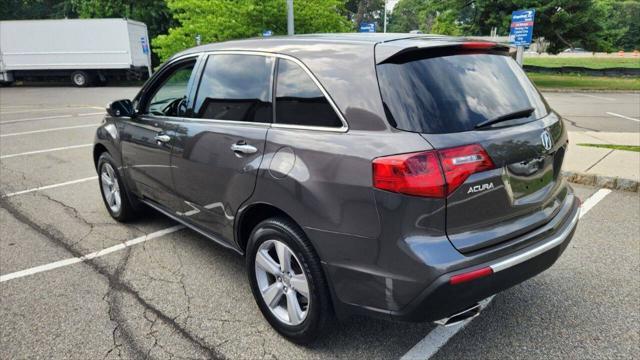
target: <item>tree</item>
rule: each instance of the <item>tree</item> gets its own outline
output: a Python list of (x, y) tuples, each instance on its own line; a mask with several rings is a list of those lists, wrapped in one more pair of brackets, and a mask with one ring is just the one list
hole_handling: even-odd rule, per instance
[(78, 16), (73, 7), (70, 0), (2, 0), (0, 3), (0, 20), (44, 19), (69, 18), (74, 18)]
[[(282, 0), (238, 0), (234, 1), (220, 0), (168, 0), (167, 4), (175, 19), (179, 25), (169, 29), (168, 34), (157, 36), (152, 42), (155, 52), (164, 60), (179, 51), (195, 45), (195, 36), (200, 35), (203, 43), (259, 36), (264, 30), (271, 29), (275, 35), (283, 35), (287, 33), (287, 27), (286, 2)], [(345, 17), (344, 1), (336, 0), (316, 0), (306, 2), (294, 0), (295, 33), (334, 32), (353, 31), (353, 24)]]
[(376, 23), (376, 28), (378, 31), (382, 31), (384, 27), (384, 12), (385, 0), (347, 0), (345, 4), (349, 19), (353, 21), (357, 28), (363, 22)]
[(462, 35), (462, 29), (460, 26), (460, 12), (465, 8), (456, 4), (450, 0), (439, 1), (431, 0), (400, 0), (394, 9), (389, 21), (389, 30), (393, 32), (408, 32), (412, 30), (420, 30), (425, 33), (429, 33), (451, 35)]
[(637, 20), (640, 19), (640, 0), (596, 0), (595, 4), (601, 14), (606, 14), (606, 16), (602, 16), (601, 21), (603, 30), (601, 35), (606, 45), (606, 51), (613, 51), (624, 50), (628, 51), (640, 49), (640, 27)]

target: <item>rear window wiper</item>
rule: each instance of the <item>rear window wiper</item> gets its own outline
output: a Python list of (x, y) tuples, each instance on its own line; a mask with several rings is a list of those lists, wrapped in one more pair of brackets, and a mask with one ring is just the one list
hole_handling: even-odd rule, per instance
[(501, 122), (515, 119), (526, 118), (530, 116), (535, 109), (533, 108), (527, 108), (525, 109), (519, 110), (491, 119), (478, 123), (475, 127), (475, 129), (481, 128)]

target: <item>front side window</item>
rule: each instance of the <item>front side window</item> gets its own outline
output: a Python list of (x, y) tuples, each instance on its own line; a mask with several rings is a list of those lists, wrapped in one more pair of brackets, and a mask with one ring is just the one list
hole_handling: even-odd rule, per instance
[(195, 60), (179, 65), (174, 69), (170, 73), (156, 90), (149, 103), (148, 102), (147, 113), (160, 116), (184, 116), (187, 108), (187, 96), (189, 80), (193, 71), (195, 64)]
[(209, 56), (197, 91), (194, 110), (194, 117), (206, 119), (226, 120), (250, 122), (271, 122), (272, 114), (272, 87), (271, 82), (274, 60), (270, 57), (255, 55), (218, 54)]
[(284, 59), (279, 59), (276, 89), (276, 123), (310, 126), (333, 127), (342, 127), (342, 123), (330, 103), (315, 83), (305, 71), (298, 65), (292, 61)]

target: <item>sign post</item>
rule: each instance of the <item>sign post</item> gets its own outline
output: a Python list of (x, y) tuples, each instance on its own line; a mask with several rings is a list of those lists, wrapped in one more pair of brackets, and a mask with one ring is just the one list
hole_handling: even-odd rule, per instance
[(361, 22), (359, 28), (359, 32), (376, 32), (376, 23)]
[(517, 47), (516, 60), (521, 67), (523, 63), (524, 48), (532, 43), (535, 9), (530, 9), (528, 10), (518, 10), (512, 12), (512, 22), (511, 22), (509, 38), (510, 42)]

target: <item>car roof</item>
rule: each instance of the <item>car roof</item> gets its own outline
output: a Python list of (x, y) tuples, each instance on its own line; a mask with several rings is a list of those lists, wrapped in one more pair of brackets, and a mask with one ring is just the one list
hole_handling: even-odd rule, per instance
[(188, 49), (174, 55), (173, 58), (195, 53), (222, 50), (262, 51), (267, 52), (281, 53), (291, 55), (298, 50), (302, 51), (320, 44), (333, 44), (350, 45), (355, 48), (360, 47), (365, 48), (374, 46), (378, 44), (394, 42), (404, 40), (414, 40), (412, 43), (396, 44), (395, 49), (399, 44), (401, 48), (415, 45), (415, 40), (422, 42), (424, 47), (429, 42), (440, 44), (444, 41), (453, 41), (458, 42), (461, 38), (438, 35), (426, 34), (388, 33), (333, 33), (329, 34), (309, 34), (289, 36), (280, 36), (253, 38), (240, 40), (233, 40), (202, 45)]

